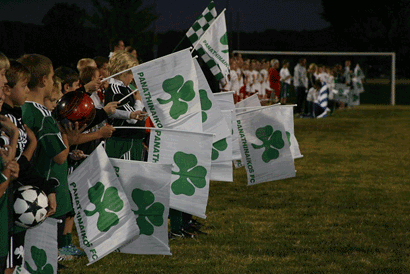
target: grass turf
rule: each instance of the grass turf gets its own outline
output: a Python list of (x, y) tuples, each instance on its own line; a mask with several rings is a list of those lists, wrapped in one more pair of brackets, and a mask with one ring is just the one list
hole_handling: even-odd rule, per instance
[(361, 106), (352, 109), (336, 111), (332, 116), (324, 119), (295, 119), (295, 132), (304, 158), (295, 160), (297, 174), (295, 178), (247, 187), (245, 169), (234, 170), (234, 183), (211, 182), (205, 230), (209, 235), (200, 235), (195, 239), (177, 239), (169, 242), (173, 256), (143, 256), (112, 253), (99, 261), (87, 267), (87, 258), (63, 263), (69, 267), (60, 273), (360, 273), (410, 273), (410, 183), (408, 172), (410, 168), (410, 106)]

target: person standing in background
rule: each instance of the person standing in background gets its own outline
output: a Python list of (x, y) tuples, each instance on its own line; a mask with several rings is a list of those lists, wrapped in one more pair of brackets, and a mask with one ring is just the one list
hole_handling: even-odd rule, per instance
[(295, 108), (295, 113), (298, 117), (299, 115), (304, 113), (304, 106), (306, 99), (306, 92), (308, 80), (307, 76), (306, 67), (306, 60), (305, 58), (301, 58), (300, 57), (299, 62), (295, 67), (294, 72), (294, 85), (296, 89), (296, 102), (297, 106)]
[(289, 97), (290, 92), (290, 88), (292, 76), (289, 71), (288, 66), (289, 68), (289, 64), (288, 60), (283, 60), (282, 67), (280, 71), (281, 86), (281, 90), (280, 103), (284, 105), (285, 104), (286, 104), (287, 97)]

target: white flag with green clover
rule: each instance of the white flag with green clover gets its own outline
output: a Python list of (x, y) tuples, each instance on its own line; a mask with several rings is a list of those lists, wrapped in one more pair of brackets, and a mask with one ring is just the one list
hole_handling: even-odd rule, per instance
[(294, 162), (287, 137), (285, 128), (282, 122), (277, 118), (280, 112), (279, 107), (273, 106), (271, 107), (259, 109), (237, 114), (238, 123), (238, 127), (241, 143), (242, 163), (246, 168), (248, 180), (248, 185), (252, 185), (296, 176)]
[(241, 158), (240, 148), (239, 143), (239, 135), (237, 129), (236, 119), (235, 106), (233, 96), (234, 92), (230, 91), (228, 92), (222, 92), (214, 94), (218, 104), (222, 111), (223, 110), (231, 110), (232, 112), (231, 117), (232, 131), (231, 129), (232, 137), (232, 160), (240, 160)]
[(213, 138), (212, 134), (170, 130), (156, 130), (152, 129), (151, 132), (148, 157), (148, 162), (164, 164), (173, 164), (171, 183), (170, 208), (174, 209), (206, 219), (206, 208), (208, 200), (209, 186), (211, 166), (211, 154)]
[[(211, 169), (211, 180), (220, 181), (233, 182), (232, 153), (232, 135), (227, 137), (218, 141), (214, 142), (212, 146)], [(232, 117), (232, 111), (228, 110), (224, 111), (221, 111), (223, 118), (227, 123), (229, 132), (232, 132), (232, 125), (231, 121)]]
[(202, 13), (187, 32), (186, 35), (194, 46), (195, 46), (199, 39), (203, 34), (210, 26), (214, 20), (217, 16), (217, 10), (216, 12), (214, 1), (211, 1), (210, 3), (205, 9)]
[(17, 266), (14, 273), (22, 274), (31, 273), (57, 273), (57, 259), (58, 255), (57, 234), (57, 219), (47, 218), (43, 223), (27, 230), (24, 243), (24, 266)]
[(228, 128), (227, 122), (223, 118), (221, 110), (211, 90), (203, 72), (199, 65), (198, 61), (194, 60), (195, 67), (198, 79), (199, 92), (202, 112), (202, 124), (203, 132), (210, 133), (214, 133), (214, 142), (225, 138), (231, 135), (231, 133)]
[[(230, 71), (229, 58), (229, 52), (227, 32), (225, 16), (225, 9), (221, 13), (210, 26), (203, 34), (199, 40), (198, 44), (194, 45), (194, 48), (201, 46), (204, 52), (206, 53), (213, 59), (220, 69), (223, 76), (227, 77)], [(202, 55), (202, 51), (198, 51), (199, 54)]]
[(156, 164), (137, 161), (133, 161), (110, 158), (111, 163), (126, 194), (135, 218), (140, 230), (140, 236), (130, 243), (116, 250), (122, 253), (135, 254), (148, 254), (171, 255), (170, 249), (168, 245), (168, 219), (172, 165)]
[(135, 239), (139, 235), (140, 231), (135, 220), (135, 215), (131, 208), (126, 195), (120, 183), (113, 167), (102, 145), (99, 145), (75, 170), (68, 178), (69, 187), (71, 194), (75, 215), (75, 222), (79, 238), (80, 245), (87, 255), (90, 264), (97, 261), (116, 249)]
[(201, 107), (196, 73), (194, 65), (189, 48), (136, 66), (132, 70), (135, 82), (142, 98), (142, 101), (149, 114), (152, 121), (157, 128), (171, 128), (198, 132), (202, 132), (202, 124)]

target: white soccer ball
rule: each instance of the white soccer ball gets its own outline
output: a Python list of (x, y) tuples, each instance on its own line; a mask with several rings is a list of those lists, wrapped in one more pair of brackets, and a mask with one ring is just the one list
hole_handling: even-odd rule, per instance
[(46, 215), (48, 210), (48, 199), (45, 193), (37, 187), (28, 185), (19, 187), (14, 193), (14, 204), (13, 204), (15, 224), (22, 227), (26, 228), (30, 228), (35, 226), (41, 223), (46, 219)]

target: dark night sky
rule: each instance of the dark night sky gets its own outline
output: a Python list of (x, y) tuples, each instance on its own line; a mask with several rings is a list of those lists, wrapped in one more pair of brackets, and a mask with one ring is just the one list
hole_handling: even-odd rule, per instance
[[(265, 0), (254, 0), (250, 1), (242, 0), (214, 0), (218, 15), (226, 6), (227, 10), (226, 19), (229, 28), (236, 31), (239, 24), (239, 30), (244, 31), (262, 31), (267, 29), (288, 30), (315, 30), (322, 29), (330, 25), (319, 16), (322, 11), (321, 0), (277, 0), (273, 1)], [(155, 24), (159, 32), (165, 32), (169, 30), (187, 30), (192, 24), (196, 18), (210, 2), (210, 0), (144, 0), (145, 3), (157, 2), (157, 11), (160, 16)], [(0, 0), (0, 21), (5, 20), (39, 24), (46, 13), (55, 3), (64, 1), (52, 0)], [(75, 3), (80, 7), (85, 9), (89, 14), (94, 12), (92, 0), (67, 0), (63, 2), (70, 4)], [(239, 23), (237, 17), (239, 13), (239, 19)]]

